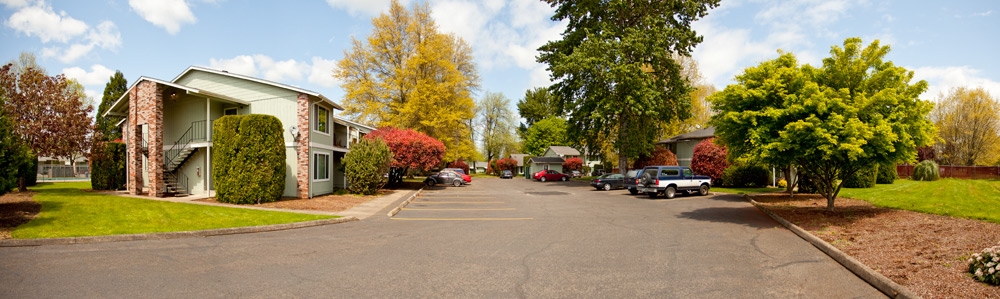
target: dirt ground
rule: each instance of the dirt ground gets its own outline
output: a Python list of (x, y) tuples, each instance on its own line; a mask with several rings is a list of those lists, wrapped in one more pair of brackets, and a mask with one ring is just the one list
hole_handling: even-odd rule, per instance
[(828, 242), (878, 272), (925, 298), (1000, 298), (1000, 286), (991, 286), (974, 280), (968, 272), (967, 260), (971, 254), (1000, 243), (1000, 224), (899, 210), (876, 207), (865, 201), (842, 198), (836, 199), (834, 212), (826, 212), (826, 200), (818, 195), (797, 195), (792, 199), (786, 194), (768, 194), (751, 196), (780, 216)]
[(0, 197), (0, 239), (10, 239), (12, 230), (16, 227), (29, 221), (35, 217), (40, 212), (40, 204), (36, 202), (32, 199), (34, 192), (29, 191), (25, 192), (19, 192), (15, 191), (6, 194)]

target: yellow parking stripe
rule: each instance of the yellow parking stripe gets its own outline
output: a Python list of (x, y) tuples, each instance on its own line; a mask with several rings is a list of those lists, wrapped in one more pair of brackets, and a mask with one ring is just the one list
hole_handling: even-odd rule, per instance
[(395, 218), (389, 218), (392, 220), (397, 220), (420, 221), (505, 221), (528, 220), (533, 220), (533, 218)]

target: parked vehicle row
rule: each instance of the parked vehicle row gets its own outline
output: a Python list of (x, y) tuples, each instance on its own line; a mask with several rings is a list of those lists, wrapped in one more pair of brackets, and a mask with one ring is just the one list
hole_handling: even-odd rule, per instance
[(643, 193), (652, 198), (663, 196), (667, 198), (674, 198), (678, 192), (691, 193), (702, 195), (707, 195), (711, 185), (711, 178), (707, 176), (694, 174), (690, 167), (680, 166), (649, 166), (639, 170), (630, 170), (623, 174), (605, 174), (591, 181), (590, 185), (599, 190), (609, 190), (623, 188), (628, 189), (632, 195)]

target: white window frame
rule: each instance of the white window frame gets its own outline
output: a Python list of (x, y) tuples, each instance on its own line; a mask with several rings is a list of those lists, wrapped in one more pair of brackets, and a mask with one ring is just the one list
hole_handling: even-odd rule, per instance
[[(318, 104), (314, 105), (313, 119), (314, 117), (313, 124), (313, 131), (322, 134), (329, 136), (332, 125), (332, 119), (331, 115), (330, 110)], [(326, 112), (326, 131), (322, 131), (318, 129), (320, 120), (320, 109)]]
[[(313, 154), (313, 169), (312, 178), (314, 182), (323, 182), (331, 180), (331, 162), (332, 155), (327, 153), (321, 153), (317, 152)], [(319, 156), (326, 156), (326, 164), (325, 171), (326, 169), (325, 178), (319, 178)]]

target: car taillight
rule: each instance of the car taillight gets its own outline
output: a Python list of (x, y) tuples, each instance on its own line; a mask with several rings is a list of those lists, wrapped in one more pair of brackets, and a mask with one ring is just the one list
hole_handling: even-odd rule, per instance
[(659, 185), (659, 180), (657, 179), (659, 178), (655, 179), (655, 185)]

